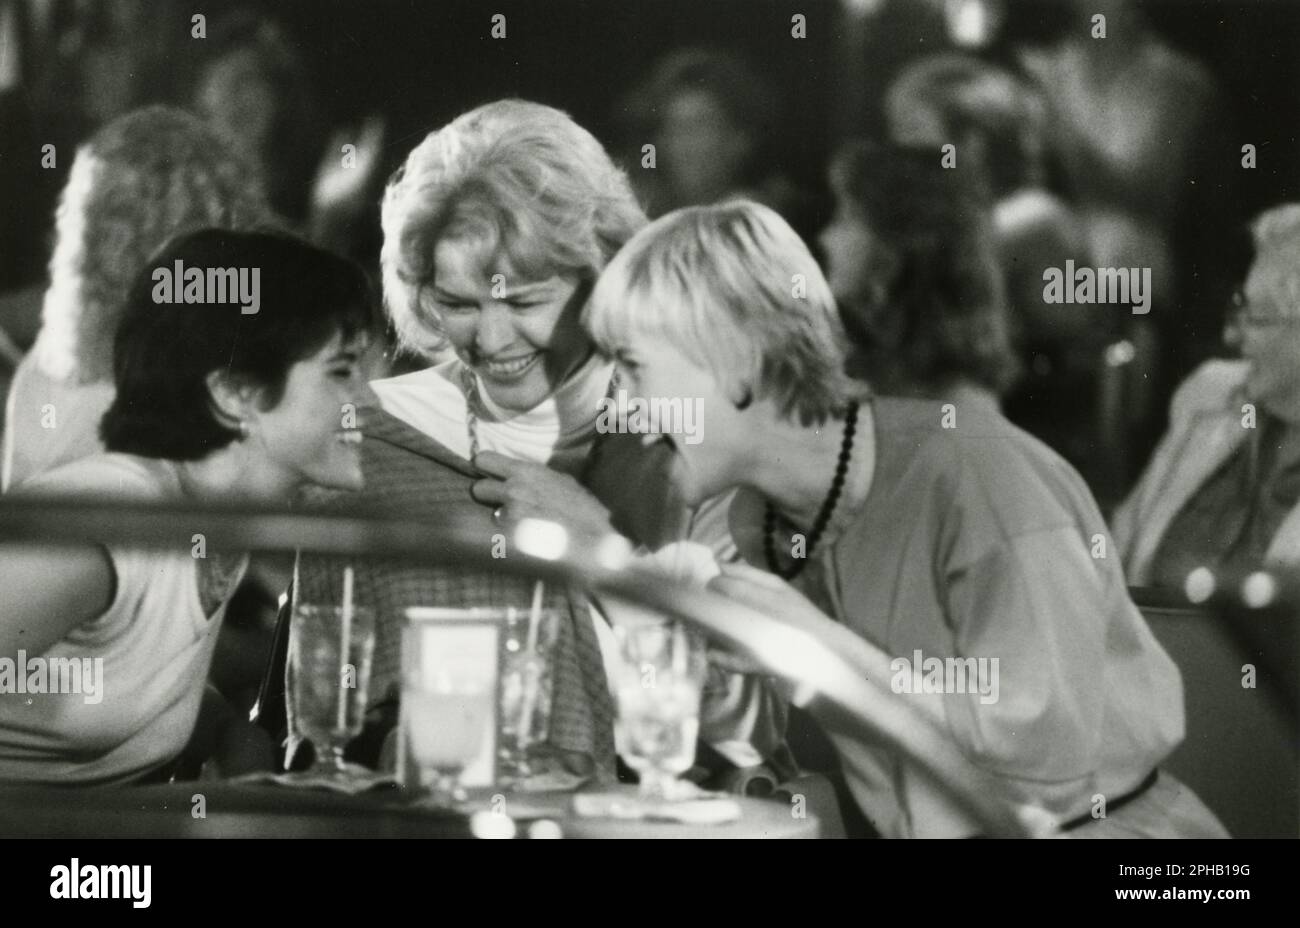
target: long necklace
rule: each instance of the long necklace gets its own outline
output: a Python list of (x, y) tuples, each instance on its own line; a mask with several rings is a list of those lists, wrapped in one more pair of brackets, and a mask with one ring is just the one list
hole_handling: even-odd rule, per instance
[[(469, 442), (469, 460), (473, 462), (480, 450), (478, 431), (479, 412), (478, 407), (480, 400), (476, 379), (468, 364), (462, 364), (460, 372), (462, 388), (467, 400), (467, 430)], [(619, 384), (618, 372), (614, 371), (605, 395), (605, 399), (613, 399)]]
[(764, 526), (764, 551), (769, 571), (786, 580), (792, 579), (800, 573), (810, 558), (833, 513), (845, 482), (855, 434), (858, 402), (853, 400), (847, 411), (842, 442), (835, 473), (830, 488), (807, 539), (807, 544), (802, 558), (797, 558), (791, 567), (783, 570), (778, 564), (773, 536), (776, 522), (776, 511), (770, 500), (766, 504)]

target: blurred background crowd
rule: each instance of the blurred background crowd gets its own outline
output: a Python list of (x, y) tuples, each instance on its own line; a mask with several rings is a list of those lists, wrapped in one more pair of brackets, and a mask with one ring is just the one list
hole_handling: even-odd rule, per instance
[[(656, 0), (653, 13), (640, 4), (585, 0), (322, 3), (300, 0), (182, 3), (178, 0), (0, 0), (0, 392), (66, 389), (64, 409), (93, 425), (58, 435), (90, 435), (111, 398), (110, 341), (101, 330), (131, 275), (175, 228), (233, 224), (270, 206), (282, 224), (379, 276), (381, 195), (386, 181), (428, 131), (485, 102), (516, 96), (566, 110), (616, 157), (650, 216), (743, 194), (778, 211), (822, 260), (848, 336), (851, 372), (889, 396), (987, 398), (1076, 467), (1108, 517), (1129, 497), (1113, 521), (1133, 586), (1180, 577), (1213, 554), (1221, 567), (1257, 564), (1300, 497), (1300, 431), (1275, 407), (1262, 433), (1291, 436), (1273, 457), (1242, 453), (1229, 468), (1210, 461), (1177, 504), (1162, 505), (1177, 467), (1147, 463), (1161, 436), (1193, 434), (1167, 419), (1175, 389), (1208, 360), (1241, 348), (1240, 289), (1252, 264), (1262, 269), (1249, 322), (1253, 359), (1275, 382), (1250, 384), (1292, 406), (1300, 395), (1295, 329), (1269, 329), (1299, 315), (1300, 211), (1251, 227), (1259, 214), (1300, 198), (1300, 151), (1294, 127), (1300, 68), (1294, 59), (1300, 4), (1249, 0), (736, 0)], [(213, 667), (220, 689), (243, 709), (253, 701), (275, 602), (243, 586)], [(1048, 304), (1043, 298), (1043, 268), (1075, 266), (1150, 269), (1150, 311), (1137, 315), (1124, 305)], [(12, 454), (7, 442), (2, 488), (70, 453), (66, 447)], [(390, 339), (385, 366), (397, 372), (423, 366)], [(155, 103), (187, 111), (205, 124), (201, 134), (172, 110), (120, 118)], [(1270, 314), (1259, 295), (1289, 288), (1293, 299)], [(91, 139), (96, 160), (77, 177), (73, 155)], [(1197, 531), (1216, 536), (1210, 553), (1180, 545)], [(1269, 487), (1243, 503), (1236, 484)], [(1228, 539), (1224, 512), (1245, 526)]]
[[(0, 387), (36, 335), (52, 243), (55, 206), (78, 145), (110, 120), (146, 103), (188, 108), (232, 140), (281, 217), (325, 246), (377, 267), (379, 191), (414, 140), (472, 105), (510, 95), (564, 108), (618, 154), (652, 215), (742, 192), (776, 208), (819, 249), (860, 248), (832, 220), (889, 192), (898, 223), (876, 236), (905, 235), (908, 216), (924, 212), (932, 179), (842, 149), (848, 140), (894, 141), (930, 150), (956, 145), (956, 171), (991, 221), (1006, 286), (1005, 324), (1012, 355), (917, 366), (915, 358), (935, 351), (929, 333), (881, 332), (866, 295), (838, 292), (850, 332), (904, 361), (891, 390), (926, 393), (936, 378), (969, 379), (1001, 395), (1008, 417), (1048, 442), (1081, 470), (1106, 510), (1121, 500), (1161, 433), (1171, 391), (1200, 361), (1221, 351), (1226, 310), (1251, 258), (1246, 221), (1264, 208), (1295, 197), (1300, 166), (1291, 116), (1300, 78), (1291, 52), (1300, 12), (1292, 3), (1201, 0), (1075, 3), (1068, 0), (819, 0), (798, 5), (807, 27), (798, 39), (791, 9), (765, 2), (663, 2), (651, 18), (621, 3), (499, 3), (506, 36), (496, 39), (481, 3), (208, 3), (197, 39), (191, 3), (129, 1), (1, 0), (0, 30), (6, 52), (0, 90)], [(1152, 268), (1151, 312), (1137, 317), (1118, 307), (1044, 305), (1040, 269), (1070, 259), (1080, 266)], [(1105, 39), (1094, 38), (1096, 13), (1105, 14)]]

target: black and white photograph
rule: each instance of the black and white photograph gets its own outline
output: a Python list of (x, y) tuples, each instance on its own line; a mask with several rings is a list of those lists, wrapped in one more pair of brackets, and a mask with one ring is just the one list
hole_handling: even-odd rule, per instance
[[(919, 869), (1016, 866), (1066, 905), (1198, 904), (1241, 915), (1280, 840), (1300, 839), (1300, 0), (0, 0), (0, 841), (25, 862), (14, 901), (194, 913), (179, 876), (187, 866), (252, 872), (269, 893), (358, 864), (376, 879), (417, 844), (340, 844), (361, 839), (634, 839), (633, 856), (571, 866), (724, 875), (728, 863), (664, 839), (930, 839), (935, 852), (880, 854), (873, 896), (935, 885)], [(426, 868), (390, 878), (396, 901), (415, 902), (461, 853), (421, 842)], [(334, 900), (318, 890), (291, 894), (303, 915)], [(1077, 839), (1182, 839), (1176, 845), (1079, 843)]]

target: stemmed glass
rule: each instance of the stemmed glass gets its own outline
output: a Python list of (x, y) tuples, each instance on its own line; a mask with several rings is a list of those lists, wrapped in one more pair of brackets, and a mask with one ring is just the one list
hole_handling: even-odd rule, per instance
[(615, 735), (619, 754), (640, 776), (640, 794), (643, 799), (655, 801), (672, 800), (678, 791), (677, 777), (693, 765), (699, 726), (700, 697), (707, 667), (705, 642), (679, 623), (644, 623), (616, 627), (622, 659), (617, 688), (618, 716)]
[(315, 746), (315, 765), (300, 777), (305, 780), (347, 783), (364, 779), (372, 773), (363, 767), (343, 761), (344, 747), (361, 732), (366, 707), (375, 637), (375, 615), (370, 608), (300, 604), (293, 608), (290, 651), (291, 693), (296, 729)]

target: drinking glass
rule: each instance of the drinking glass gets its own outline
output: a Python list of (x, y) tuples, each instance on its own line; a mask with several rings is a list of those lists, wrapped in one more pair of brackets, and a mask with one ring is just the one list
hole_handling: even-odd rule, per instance
[(315, 764), (305, 775), (311, 778), (346, 780), (370, 773), (361, 767), (344, 763), (344, 747), (361, 732), (366, 707), (375, 637), (375, 614), (369, 607), (355, 607), (347, 617), (341, 607), (300, 603), (293, 611), (290, 659), (292, 677), (291, 694), (296, 728), (315, 746)]
[(553, 697), (553, 655), (560, 624), (560, 614), (554, 609), (541, 609), (535, 619), (532, 610), (509, 608), (501, 611), (503, 642), (501, 665), (500, 698), (501, 711), (499, 750), (499, 774), (502, 785), (515, 785), (534, 775), (535, 748), (548, 741)]
[(615, 628), (622, 660), (617, 687), (618, 719), (616, 725), (617, 752), (640, 776), (640, 792), (643, 799), (662, 801), (674, 797), (676, 778), (694, 763), (701, 693), (707, 667), (705, 641), (679, 623), (643, 623)]
[[(418, 769), (419, 783), (428, 786), (432, 802), (448, 807), (467, 798), (460, 781), (463, 770), (482, 755), (485, 740), (494, 736), (496, 722), (499, 631), (498, 623), (468, 619), (462, 622), (409, 621), (403, 632), (401, 722), (406, 744), (404, 750)], [(416, 610), (407, 610), (409, 619)]]

